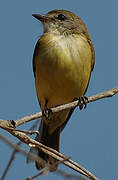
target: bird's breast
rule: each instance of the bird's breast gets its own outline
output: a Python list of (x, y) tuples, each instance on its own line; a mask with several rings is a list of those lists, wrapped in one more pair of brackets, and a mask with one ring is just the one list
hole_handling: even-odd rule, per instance
[(45, 33), (40, 39), (39, 41), (40, 45), (38, 50), (38, 54), (35, 58), (36, 75), (35, 80), (37, 93), (39, 101), (44, 103), (44, 99), (48, 99), (49, 104), (48, 102), (49, 107), (54, 106), (72, 101), (75, 98), (79, 97), (83, 95), (87, 87), (89, 81), (91, 70), (91, 61), (92, 55), (90, 46), (85, 36), (79, 34), (75, 34), (67, 36), (64, 36)]

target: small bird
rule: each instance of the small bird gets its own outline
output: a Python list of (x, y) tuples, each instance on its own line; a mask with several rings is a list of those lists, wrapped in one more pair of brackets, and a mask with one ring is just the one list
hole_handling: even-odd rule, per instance
[[(66, 109), (56, 113), (49, 113), (49, 117), (47, 117), (47, 113), (50, 108), (54, 107), (71, 102), (75, 99), (79, 99), (84, 96), (87, 90), (89, 84), (91, 73), (93, 69), (95, 56), (94, 49), (91, 38), (85, 25), (81, 19), (73, 13), (69, 11), (65, 10), (56, 10), (49, 11), (46, 15), (34, 14), (32, 15), (40, 21), (43, 25), (44, 32), (36, 44), (33, 57), (33, 69), (35, 80), (36, 91), (38, 99), (43, 115), (40, 125), (39, 129), (40, 135), (37, 135), (35, 139), (45, 145), (59, 151), (59, 144), (60, 134), (64, 128), (75, 108)], [(36, 165), (37, 169), (40, 170), (46, 166), (46, 164), (50, 165), (50, 171), (55, 171), (57, 168), (57, 161), (53, 158), (38, 149), (32, 148), (30, 152), (34, 152), (37, 153), (41, 160)], [(28, 157), (28, 161), (30, 161), (30, 157)]]

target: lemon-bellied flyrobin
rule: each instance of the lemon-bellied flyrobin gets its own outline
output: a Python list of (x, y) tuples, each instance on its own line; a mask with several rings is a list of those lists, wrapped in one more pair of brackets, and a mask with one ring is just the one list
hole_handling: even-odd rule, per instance
[[(81, 19), (73, 13), (69, 11), (65, 10), (52, 10), (45, 15), (33, 14), (33, 16), (39, 20), (43, 24), (44, 32), (36, 44), (33, 57), (33, 68), (35, 80), (36, 91), (38, 99), (41, 109), (44, 113), (51, 108), (60, 105), (71, 102), (76, 98), (80, 98), (84, 96), (88, 87), (89, 82), (90, 78), (94, 65), (94, 49), (91, 38), (85, 25)], [(74, 108), (70, 109), (66, 109), (56, 113), (50, 113), (49, 118), (44, 115), (41, 120), (40, 127), (39, 126), (40, 135), (36, 135), (36, 140), (42, 143), (47, 146), (59, 151), (59, 145), (60, 133), (64, 128), (72, 113)], [(51, 171), (56, 170), (57, 166), (56, 160), (38, 149), (32, 148), (30, 152), (37, 152), (39, 157), (42, 161), (36, 162), (36, 166), (39, 170), (43, 168), (48, 164), (52, 167)], [(30, 157), (28, 157), (29, 162)]]

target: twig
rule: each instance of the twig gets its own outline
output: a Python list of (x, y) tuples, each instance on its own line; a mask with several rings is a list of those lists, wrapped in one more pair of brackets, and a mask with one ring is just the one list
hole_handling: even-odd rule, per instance
[(60, 176), (65, 178), (63, 179), (68, 178), (66, 179), (70, 179), (73, 180), (71, 179), (78, 180), (86, 180), (84, 177), (73, 174), (67, 172), (60, 169), (57, 169), (55, 173), (58, 175), (62, 175)]
[[(17, 153), (16, 149), (14, 149), (12, 154), (6, 167), (1, 178), (1, 180), (4, 180), (5, 177), (13, 161), (15, 157), (16, 151)], [(17, 144), (19, 147), (21, 143), (21, 142), (20, 140)]]
[[(35, 147), (40, 149), (45, 153), (58, 160), (59, 161), (60, 161), (65, 165), (76, 171), (85, 176), (93, 180), (98, 180), (98, 178), (97, 178), (91, 173), (84, 168), (82, 166), (75, 162), (69, 159), (65, 160), (67, 161), (62, 161), (67, 157), (57, 151), (42, 144), (31, 138), (25, 134), (14, 130), (15, 131), (10, 131), (12, 130), (8, 131), (10, 133), (21, 140), (23, 142), (26, 144), (27, 144), (31, 147)], [(34, 159), (33, 157), (32, 159)]]
[(70, 159), (70, 157), (65, 157), (67, 158), (62, 161), (58, 161), (56, 162), (52, 165), (47, 165), (44, 170), (37, 174), (33, 176), (31, 176), (25, 179), (26, 180), (32, 180), (41, 175), (43, 175), (47, 174), (50, 170), (52, 168), (58, 164), (62, 163), (68, 159)]
[(45, 168), (44, 170), (40, 172), (33, 176), (31, 176), (25, 179), (26, 180), (32, 180), (40, 176), (40, 175), (44, 175), (48, 172), (47, 171)]
[[(1, 178), (1, 180), (4, 180), (5, 177), (14, 159), (17, 152), (17, 151), (18, 150), (14, 149), (9, 160), (7, 165), (5, 169)], [(29, 131), (35, 129), (36, 125), (37, 127), (38, 121), (38, 119), (31, 127), (29, 130)], [(19, 146), (20, 146), (22, 142), (20, 141), (16, 144)]]
[[(18, 146), (20, 145), (12, 143), (9, 139), (4, 136), (0, 134), (0, 139), (10, 146), (11, 147), (17, 151), (15, 152), (19, 152), (26, 156), (28, 155), (28, 152), (27, 152), (22, 148)], [(40, 162), (38, 161), (40, 160), (38, 156), (33, 154), (34, 153), (30, 153), (32, 160), (33, 158), (36, 162)]]
[[(116, 87), (114, 88), (109, 90), (96, 95), (95, 95), (88, 97), (88, 102), (85, 103), (88, 103), (93, 102), (100, 99), (111, 97), (118, 93), (118, 87)], [(17, 127), (27, 122), (37, 119), (42, 117), (42, 112), (39, 112), (28, 116), (26, 116), (17, 120), (15, 120), (13, 121), (15, 126), (16, 127)], [(79, 102), (77, 99), (76, 101), (66, 104), (62, 105), (52, 108), (51, 109), (52, 112), (55, 113), (62, 110), (71, 108), (75, 107), (79, 106), (78, 105), (82, 105), (83, 103), (78, 104), (80, 103)], [(1, 128), (6, 127), (12, 127), (12, 128), (14, 127), (10, 121), (6, 121), (2, 119), (0, 119), (0, 126)]]
[[(42, 113), (40, 112), (29, 116), (27, 116), (22, 118), (11, 122), (0, 119), (0, 127), (5, 130), (7, 131), (18, 138), (23, 142), (31, 146), (39, 148), (46, 153), (56, 159), (60, 161), (63, 161), (65, 157), (65, 156), (58, 152), (52, 149), (47, 147), (40, 143), (34, 140), (33, 140), (25, 134), (24, 135), (24, 131), (21, 132), (21, 129), (20, 131), (15, 129), (15, 127), (17, 127), (25, 123), (41, 117), (42, 115)], [(84, 168), (80, 166), (80, 165), (69, 159), (65, 161), (62, 163), (69, 167), (90, 178), (91, 179), (97, 180), (98, 179)], [(88, 98), (88, 103), (95, 101), (99, 99), (111, 97), (117, 93), (118, 93), (118, 87), (113, 88), (105, 92), (103, 92), (99, 94), (92, 96)], [(78, 106), (78, 104), (81, 105), (82, 105), (82, 103), (80, 104), (78, 102), (78, 100), (64, 105), (63, 105), (53, 108), (51, 108), (51, 109), (53, 113), (66, 109)], [(13, 148), (17, 150), (18, 147), (15, 145)], [(35, 158), (34, 156), (33, 159)], [(26, 134), (26, 131), (25, 132)]]
[[(39, 131), (27, 130), (25, 130), (15, 129), (15, 131), (21, 132), (22, 134), (22, 132), (29, 135), (38, 134), (39, 136), (40, 132)], [(15, 128), (10, 128), (8, 129), (14, 131), (14, 129)]]
[[(109, 90), (96, 95), (95, 95), (88, 97), (88, 101), (87, 103), (93, 102), (100, 99), (111, 97), (118, 93), (118, 87), (116, 87), (114, 88)], [(25, 123), (26, 122), (28, 122), (36, 119), (42, 117), (42, 113), (40, 112), (29, 116), (24, 117), (15, 121), (16, 125), (16, 127), (21, 125)], [(51, 110), (53, 113), (66, 109), (72, 108), (78, 106), (78, 101), (77, 99), (76, 101), (63, 105), (57, 107), (51, 108)], [(79, 105), (80, 105), (84, 104), (82, 103), (80, 104)]]

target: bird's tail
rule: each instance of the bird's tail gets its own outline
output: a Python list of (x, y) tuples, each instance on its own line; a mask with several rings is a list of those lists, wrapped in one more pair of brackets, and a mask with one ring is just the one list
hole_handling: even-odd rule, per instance
[[(60, 135), (61, 131), (63, 130), (71, 115), (74, 110), (74, 108), (72, 109), (65, 110), (52, 114), (49, 120), (50, 121), (50, 125), (49, 126), (46, 124), (44, 119), (42, 118), (39, 129), (40, 134), (36, 136), (35, 140), (36, 140), (41, 143), (47, 146), (56, 150), (57, 151), (59, 151), (59, 147)], [(39, 162), (36, 162), (36, 166), (38, 170), (40, 170), (45, 167), (48, 166), (48, 167), (50, 171), (54, 171), (56, 170), (58, 165), (57, 160), (46, 154), (41, 150), (36, 148), (32, 148), (31, 147), (30, 152), (35, 154), (38, 155), (39, 159)], [(29, 153), (28, 157), (27, 158), (27, 162), (28, 164), (32, 160)]]
[[(35, 139), (36, 140), (41, 143), (58, 151), (59, 151), (59, 147), (60, 133), (60, 128), (58, 128), (51, 134), (49, 133), (49, 129), (48, 124), (47, 126), (43, 119), (42, 118), (41, 123), (39, 129), (40, 135), (37, 135)], [(50, 171), (55, 171), (57, 168), (57, 160), (46, 154), (42, 151), (40, 149), (32, 148), (31, 147), (30, 152), (27, 158), (27, 163), (28, 163), (33, 160), (30, 157), (30, 153), (33, 153), (39, 156), (40, 161), (38, 162), (36, 162), (36, 166), (38, 170), (40, 170), (45, 167), (49, 165)]]

